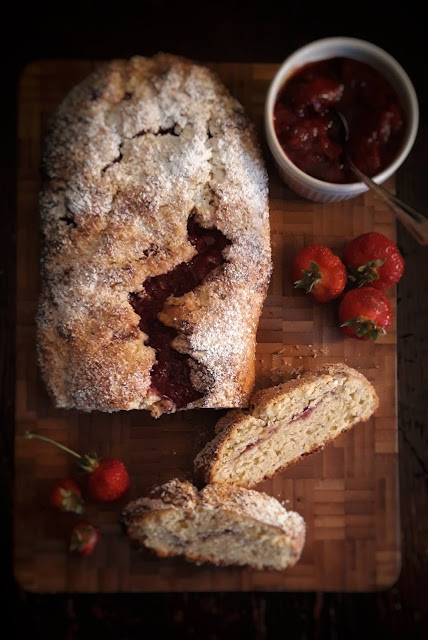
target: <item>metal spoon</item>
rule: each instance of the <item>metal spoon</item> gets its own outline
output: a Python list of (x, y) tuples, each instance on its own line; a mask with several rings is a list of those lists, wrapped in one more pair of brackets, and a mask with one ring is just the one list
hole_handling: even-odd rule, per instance
[(346, 164), (353, 172), (359, 180), (363, 182), (381, 198), (391, 209), (401, 223), (413, 236), (421, 245), (428, 245), (428, 219), (394, 195), (376, 183), (363, 173), (353, 162), (347, 150), (347, 143), (349, 139), (349, 126), (346, 118), (340, 111), (335, 110), (338, 120), (342, 128), (343, 138), (344, 142), (343, 146)]

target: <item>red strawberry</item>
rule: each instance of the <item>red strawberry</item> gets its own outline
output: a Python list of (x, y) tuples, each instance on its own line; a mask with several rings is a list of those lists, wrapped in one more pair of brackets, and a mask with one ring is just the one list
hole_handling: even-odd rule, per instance
[(63, 478), (55, 483), (52, 489), (49, 497), (49, 501), (52, 506), (63, 511), (73, 512), (80, 514), (83, 510), (83, 503), (81, 490), (75, 481), (69, 478)]
[(340, 303), (339, 308), (339, 319), (341, 328), (344, 334), (349, 337), (361, 340), (365, 340), (372, 339), (376, 341), (380, 335), (386, 333), (386, 328), (390, 325), (392, 318), (392, 310), (388, 299), (382, 292), (372, 287), (365, 287), (350, 290), (345, 294)]
[(77, 522), (70, 533), (69, 544), (69, 551), (77, 553), (83, 556), (87, 556), (91, 555), (100, 538), (100, 532), (99, 528), (86, 521), (82, 520)]
[(334, 254), (330, 249), (321, 245), (313, 244), (307, 246), (298, 252), (293, 262), (293, 277), (295, 288), (302, 288), (309, 293), (319, 302), (326, 302), (337, 298), (343, 291), (347, 281), (347, 275), (345, 267), (339, 257)]
[(80, 468), (89, 474), (88, 485), (88, 490), (92, 498), (99, 501), (113, 501), (123, 496), (129, 488), (130, 484), (130, 478), (125, 466), (119, 459), (101, 460), (94, 451), (83, 456), (63, 445), (56, 442), (49, 438), (33, 433), (27, 431), (23, 436), (29, 439), (36, 438), (52, 444), (76, 457), (80, 460)]
[(382, 234), (375, 232), (370, 232), (359, 236), (348, 243), (343, 252), (343, 261), (348, 268), (349, 278), (356, 286), (369, 286), (382, 290), (392, 286), (398, 282), (404, 273), (404, 260), (395, 243)]
[(93, 454), (87, 454), (85, 457), (85, 462), (81, 464), (83, 469), (89, 472), (88, 485), (88, 492), (94, 500), (101, 501), (113, 501), (119, 498), (127, 492), (130, 485), (130, 481), (128, 473), (123, 462), (117, 459), (105, 460), (100, 460)]

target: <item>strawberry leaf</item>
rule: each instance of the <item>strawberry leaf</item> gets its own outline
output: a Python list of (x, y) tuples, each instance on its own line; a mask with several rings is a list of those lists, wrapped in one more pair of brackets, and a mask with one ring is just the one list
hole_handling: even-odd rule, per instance
[(97, 453), (93, 452), (90, 452), (83, 455), (79, 464), (79, 468), (84, 472), (91, 473), (97, 468), (100, 462), (100, 459)]
[(385, 334), (387, 332), (382, 328), (377, 326), (374, 321), (364, 317), (360, 316), (356, 316), (344, 322), (339, 326), (344, 327), (348, 326), (355, 330), (356, 335), (360, 338), (373, 339), (371, 340), (377, 341), (381, 335)]
[(74, 552), (75, 551), (85, 554), (85, 550), (89, 552), (89, 548), (96, 543), (96, 530), (94, 526), (90, 524), (82, 523), (78, 523), (72, 531), (69, 543), (69, 550)]
[(61, 489), (60, 493), (62, 497), (62, 506), (65, 511), (74, 512), (72, 513), (81, 514), (83, 511), (83, 507), (84, 503), (81, 497), (74, 492), (73, 490), (69, 489)]
[(348, 267), (348, 276), (350, 281), (356, 284), (356, 286), (361, 287), (375, 280), (379, 279), (378, 268), (384, 264), (385, 259), (375, 259), (377, 260), (370, 261), (358, 267)]
[(303, 276), (300, 280), (295, 281), (294, 284), (295, 288), (303, 288), (308, 294), (312, 291), (316, 283), (320, 280), (322, 276), (318, 264), (312, 261), (311, 262), (311, 269), (309, 270), (301, 269)]

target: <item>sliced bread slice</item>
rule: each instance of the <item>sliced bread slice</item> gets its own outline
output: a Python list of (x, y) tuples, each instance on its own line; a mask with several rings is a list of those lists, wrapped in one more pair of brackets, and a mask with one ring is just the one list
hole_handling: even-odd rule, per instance
[(369, 419), (378, 406), (378, 398), (374, 388), (364, 375), (344, 364), (330, 364), (305, 373), (301, 377), (255, 393), (252, 398), (249, 410), (234, 410), (227, 413), (216, 425), (216, 437), (195, 457), (195, 472), (198, 480), (208, 483), (216, 482), (251, 487), (319, 449), (357, 423)]
[(183, 556), (189, 561), (199, 564), (207, 562), (217, 565), (232, 565), (247, 566), (257, 569), (282, 570), (298, 562), (305, 542), (305, 522), (298, 513), (286, 510), (276, 499), (264, 493), (232, 486), (208, 485), (199, 492), (192, 484), (174, 479), (165, 484), (155, 488), (150, 496), (137, 499), (126, 506), (122, 515), (122, 522), (129, 538), (137, 544), (152, 550), (160, 557)]

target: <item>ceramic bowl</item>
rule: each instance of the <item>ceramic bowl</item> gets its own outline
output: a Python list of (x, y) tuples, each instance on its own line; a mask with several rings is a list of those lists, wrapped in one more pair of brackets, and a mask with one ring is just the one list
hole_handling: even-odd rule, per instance
[(275, 75), (268, 89), (265, 104), (265, 132), (268, 144), (281, 176), (290, 188), (302, 197), (319, 202), (332, 202), (352, 198), (366, 191), (368, 187), (362, 181), (348, 184), (328, 183), (307, 175), (290, 160), (282, 148), (275, 133), (273, 114), (277, 95), (286, 82), (295, 72), (308, 63), (336, 57), (347, 57), (368, 64), (381, 73), (391, 84), (395, 90), (406, 115), (407, 126), (401, 148), (392, 163), (384, 170), (372, 178), (376, 183), (381, 184), (394, 174), (407, 157), (414, 143), (418, 128), (419, 118), (418, 100), (412, 83), (407, 74), (397, 60), (384, 50), (369, 42), (351, 37), (331, 37), (312, 42), (300, 48), (285, 59)]

